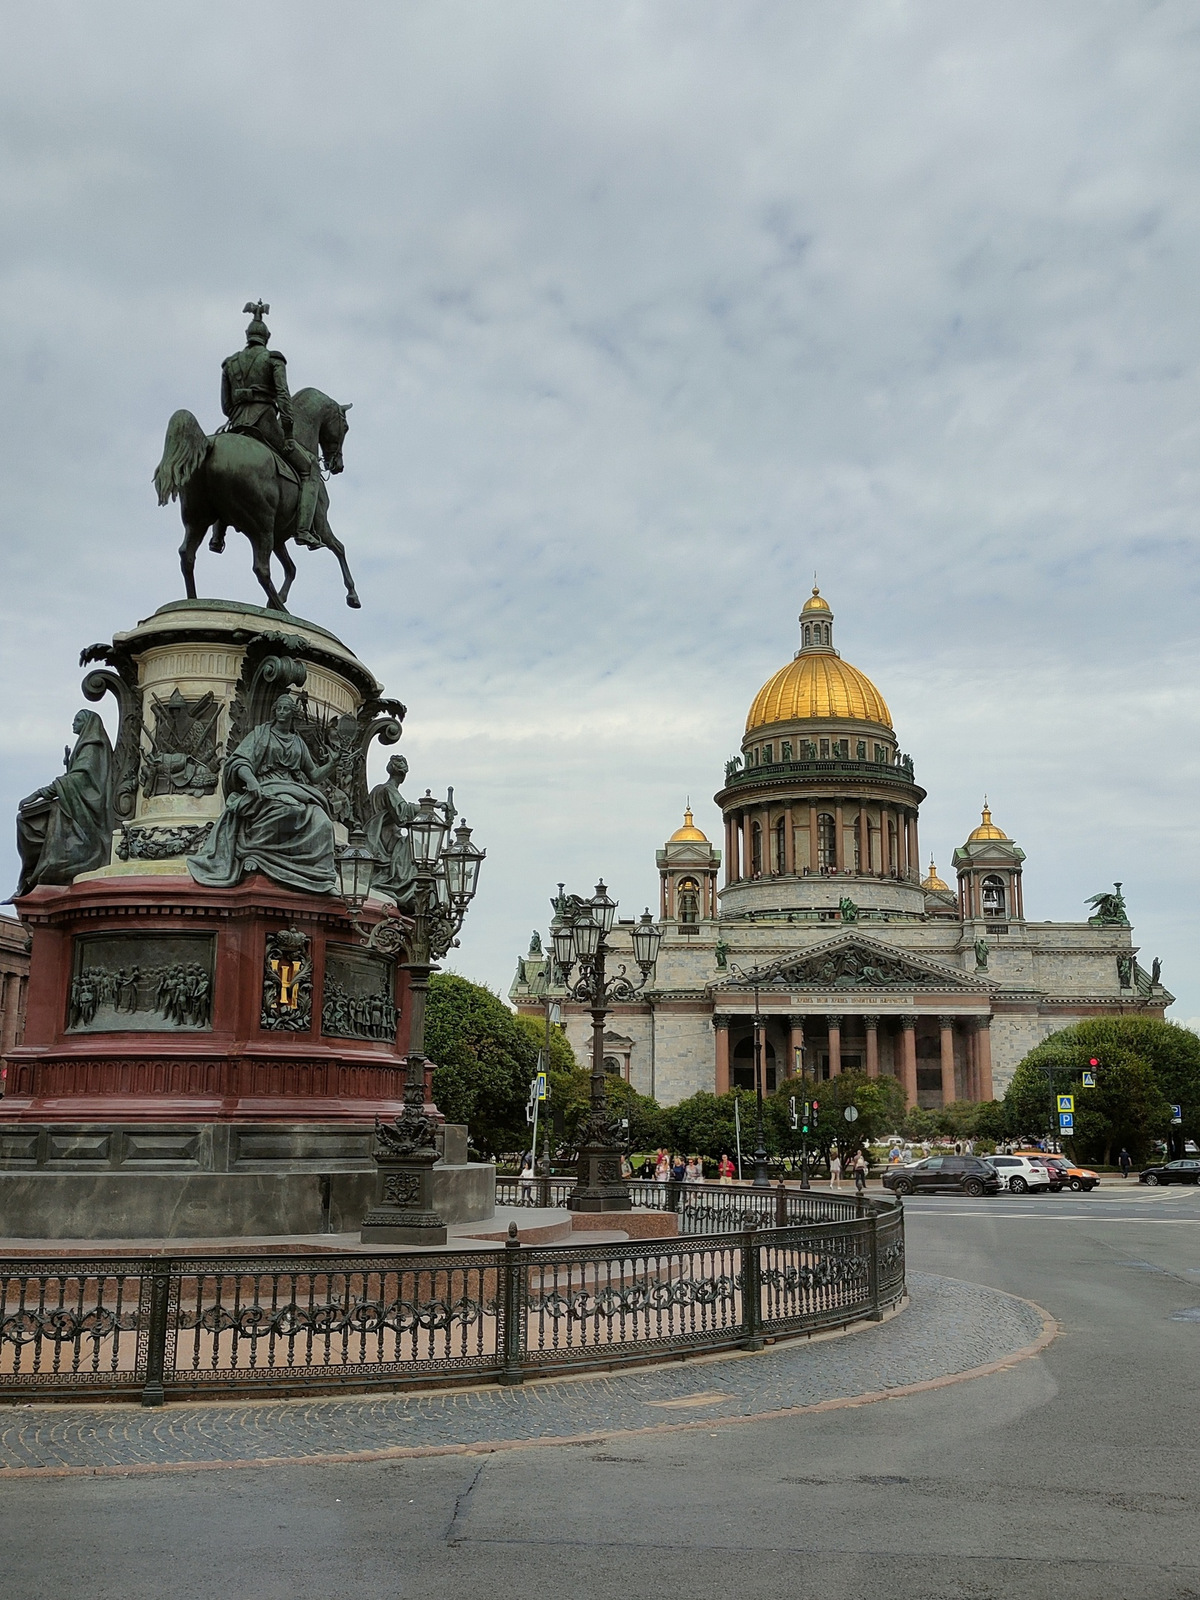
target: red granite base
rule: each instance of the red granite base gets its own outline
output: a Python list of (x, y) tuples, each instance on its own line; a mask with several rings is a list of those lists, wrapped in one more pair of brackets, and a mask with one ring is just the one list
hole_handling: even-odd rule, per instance
[[(254, 875), (232, 890), (207, 889), (182, 876), (124, 876), (80, 882), (64, 888), (38, 888), (16, 907), (33, 937), (24, 1041), (4, 1058), (7, 1076), (2, 1115), (4, 1122), (49, 1122), (300, 1121), (369, 1123), (377, 1116), (398, 1116), (403, 1102), (407, 1042), (407, 973), (398, 972), (395, 1002), (400, 1021), (393, 1041), (328, 1037), (321, 1032), (327, 944), (361, 949), (361, 940), (336, 897), (293, 893)], [(215, 942), (210, 1026), (202, 1029), (81, 1031), (70, 1027), (69, 1002), (78, 939), (107, 935), (209, 935)], [(307, 1027), (279, 1030), (262, 1023), (268, 937), (293, 927), (307, 937), (312, 981), (311, 1015)]]
[(590, 1213), (571, 1211), (572, 1233), (619, 1230), (632, 1239), (673, 1238), (678, 1236), (678, 1219), (676, 1214), (670, 1213), (632, 1210), (625, 1212)]

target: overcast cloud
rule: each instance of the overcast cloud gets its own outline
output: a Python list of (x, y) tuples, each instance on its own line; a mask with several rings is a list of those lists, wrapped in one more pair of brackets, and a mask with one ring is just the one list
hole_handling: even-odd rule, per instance
[[(796, 649), (796, 614), (817, 568), (844, 655), (878, 682), (925, 788), (921, 839), (944, 873), (989, 792), (997, 821), (1027, 850), (1026, 907), (1032, 919), (1081, 917), (1086, 896), (1123, 880), (1144, 962), (1160, 954), (1180, 1021), (1200, 1013), (1197, 640), (1198, 364), (1197, 5), (1089, 0), (596, 3), (180, 4), (9, 6), (0, 51), (0, 481), (4, 695), (0, 711), (0, 816), (56, 772), (80, 696), (77, 653), (180, 595), (178, 509), (158, 510), (150, 482), (169, 414), (182, 405), (216, 427), (220, 360), (241, 343), (243, 301), (262, 295), (293, 379), (354, 402), (344, 476), (331, 485), (333, 523), (348, 547), (365, 608), (346, 611), (332, 558), (301, 552), (294, 611), (334, 629), (411, 708), (404, 740), (415, 790), (451, 784), (489, 858), (456, 966), (503, 989), (559, 878), (581, 891), (603, 873), (629, 915), (658, 902), (654, 855), (691, 793), (700, 826), (721, 843), (713, 795), (758, 685)], [(258, 602), (245, 540), (232, 533), (225, 556), (200, 555), (199, 593)]]

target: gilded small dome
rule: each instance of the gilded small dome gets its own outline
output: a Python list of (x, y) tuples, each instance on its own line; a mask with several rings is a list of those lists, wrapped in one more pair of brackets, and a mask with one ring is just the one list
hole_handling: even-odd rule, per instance
[(688, 806), (685, 810), (683, 825), (676, 830), (670, 837), (667, 843), (686, 842), (696, 842), (705, 843), (709, 842), (703, 832), (694, 826), (692, 809)]
[(882, 696), (865, 674), (833, 653), (802, 653), (773, 675), (758, 693), (747, 717), (746, 732), (771, 724), (810, 719), (838, 719), (870, 722), (892, 729), (890, 712)]
[(1008, 836), (997, 826), (993, 823), (991, 813), (985, 798), (980, 825), (976, 827), (968, 837), (967, 843), (992, 840), (999, 841), (1008, 841)]
[(811, 596), (803, 605), (801, 614), (817, 612), (829, 612), (831, 609), (826, 601), (820, 594), (819, 588), (814, 584)]
[(949, 892), (949, 886), (938, 876), (934, 859), (931, 855), (928, 877), (922, 881), (921, 886), (923, 890), (931, 892)]

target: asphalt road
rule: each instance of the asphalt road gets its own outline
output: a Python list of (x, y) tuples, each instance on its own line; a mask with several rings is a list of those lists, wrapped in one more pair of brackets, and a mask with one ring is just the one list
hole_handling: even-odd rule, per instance
[[(1063, 1333), (1039, 1355), (985, 1378), (850, 1409), (680, 1433), (648, 1433), (492, 1454), (339, 1465), (240, 1468), (143, 1476), (0, 1480), (0, 1558), (9, 1600), (85, 1588), (90, 1597), (245, 1597), (395, 1597), (586, 1595), (591, 1600), (647, 1595), (729, 1600), (986, 1597), (1182, 1600), (1200, 1595), (1200, 1192), (1127, 1189), (1111, 1184), (1088, 1196), (913, 1199), (907, 1206), (910, 1268), (989, 1285), (1034, 1300), (1061, 1321)], [(696, 1386), (712, 1387), (721, 1366), (705, 1365)]]

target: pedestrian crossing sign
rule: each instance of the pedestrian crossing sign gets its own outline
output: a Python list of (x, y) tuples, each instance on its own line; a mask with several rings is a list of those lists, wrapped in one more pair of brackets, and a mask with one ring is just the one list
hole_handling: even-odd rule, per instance
[(547, 1075), (543, 1072), (539, 1072), (536, 1079), (535, 1086), (535, 1097), (540, 1101), (544, 1101), (548, 1098), (547, 1083)]
[(1095, 1072), (1086, 1070), (1082, 1074), (1082, 1086), (1085, 1088), (1094, 1088), (1096, 1084)]
[(1073, 1113), (1074, 1109), (1074, 1096), (1069, 1094), (1059, 1094), (1056, 1099), (1059, 1113)]

